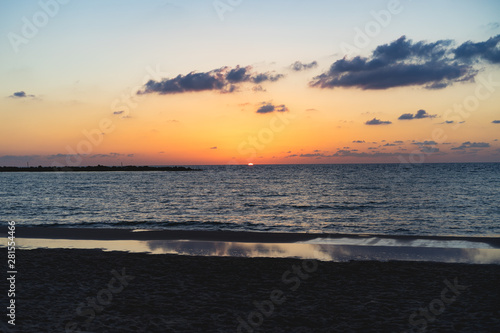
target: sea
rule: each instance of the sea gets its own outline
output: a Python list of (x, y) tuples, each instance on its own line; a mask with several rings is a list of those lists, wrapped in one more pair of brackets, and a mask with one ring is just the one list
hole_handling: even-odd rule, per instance
[(378, 164), (193, 166), (203, 171), (181, 172), (147, 171), (143, 172), (0, 172), (0, 219), (2, 226), (13, 220), (19, 226), (94, 228), (108, 228), (247, 231), (399, 235), (466, 236), (500, 236), (500, 163), (447, 163), (443, 164)]

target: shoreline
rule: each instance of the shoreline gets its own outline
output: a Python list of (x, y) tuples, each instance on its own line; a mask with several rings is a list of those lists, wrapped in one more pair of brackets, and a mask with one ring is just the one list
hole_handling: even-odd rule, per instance
[[(145, 229), (105, 228), (83, 228), (61, 227), (28, 227), (16, 226), (16, 237), (27, 238), (65, 239), (84, 240), (182, 240), (205, 241), (236, 242), (269, 243), (290, 243), (311, 241), (318, 238), (331, 239), (347, 238), (356, 239), (366, 239), (372, 237), (383, 239), (396, 239), (404, 241), (422, 240), (453, 241), (484, 242), (495, 248), (500, 248), (500, 236), (436, 236), (372, 234), (368, 233), (354, 234), (330, 233), (298, 233), (276, 232), (230, 231), (190, 230), (163, 229), (165, 230)], [(0, 226), (0, 237), (7, 235), (7, 226)]]
[[(268, 258), (293, 258), (337, 262), (359, 261), (368, 260), (384, 262), (393, 261), (414, 261), (448, 263), (491, 264), (500, 265), (500, 238), (484, 237), (437, 237), (368, 235), (284, 233), (214, 231), (164, 230), (98, 229), (66, 228), (36, 228), (16, 227), (16, 247), (23, 250), (40, 249), (75, 249), (86, 250), (99, 249), (105, 251), (120, 251), (124, 253), (171, 254), (186, 256)], [(7, 234), (0, 229), (0, 248), (7, 247)]]

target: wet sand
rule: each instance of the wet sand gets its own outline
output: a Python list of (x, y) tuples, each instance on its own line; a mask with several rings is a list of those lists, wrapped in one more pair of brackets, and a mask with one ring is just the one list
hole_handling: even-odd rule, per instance
[[(428, 262), (369, 262), (357, 261), (340, 263), (293, 259), (213, 257), (203, 257), (113, 252), (103, 252), (98, 250), (39, 249), (17, 251), (16, 312), (16, 327), (13, 332), (276, 332), (500, 332), (500, 265), (449, 264)], [(4, 293), (8, 288), (6, 279), (0, 279), (0, 290)], [(1, 306), (4, 310), (7, 302), (3, 297)], [(4, 313), (2, 323), (6, 322)]]
[[(244, 242), (267, 243), (287, 243), (312, 240), (318, 238), (337, 238), (346, 237), (363, 239), (368, 237), (391, 238), (396, 237), (400, 239), (409, 241), (422, 238), (437, 240), (461, 240), (475, 242), (485, 242), (496, 248), (500, 248), (500, 237), (464, 236), (420, 236), (404, 235), (356, 234), (300, 233), (268, 232), (231, 231), (189, 230), (144, 230), (139, 232), (135, 232), (131, 229), (107, 228), (79, 228), (57, 227), (24, 227), (16, 226), (16, 237), (33, 238), (64, 239), (112, 240), (188, 240), (211, 241)], [(0, 236), (5, 236), (7, 232), (7, 227), (0, 226)]]

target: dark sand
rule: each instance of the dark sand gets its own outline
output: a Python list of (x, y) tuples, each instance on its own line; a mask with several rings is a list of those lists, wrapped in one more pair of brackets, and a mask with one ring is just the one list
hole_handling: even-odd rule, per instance
[[(309, 261), (294, 259), (242, 258), (134, 254), (93, 250), (38, 250), (17, 250), (16, 313), (16, 332), (66, 332), (65, 327), (78, 326), (81, 332), (237, 332), (240, 317), (247, 323), (240, 326), (240, 332), (402, 332), (413, 327), (415, 332), (426, 325), (426, 332), (500, 332), (500, 265), (445, 264), (426, 262), (358, 262), (340, 263)], [(417, 313), (412, 327), (409, 323), (409, 316), (420, 308), (429, 308), (429, 304), (435, 306), (426, 316)], [(453, 291), (444, 283), (445, 279), (468, 287)], [(93, 299), (105, 304), (93, 310), (86, 304)], [(2, 324), (6, 322), (6, 298), (2, 296)], [(6, 278), (1, 278), (0, 291), (4, 296), (8, 288)], [(124, 274), (135, 278), (120, 282), (113, 277)], [(293, 266), (302, 268), (293, 273)], [(248, 323), (249, 315), (255, 327)]]

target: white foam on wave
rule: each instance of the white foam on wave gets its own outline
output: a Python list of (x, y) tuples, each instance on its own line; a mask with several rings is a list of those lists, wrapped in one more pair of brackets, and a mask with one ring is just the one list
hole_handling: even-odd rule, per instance
[(339, 245), (377, 246), (413, 247), (445, 248), (466, 248), (489, 249), (495, 249), (495, 247), (483, 242), (476, 242), (464, 240), (446, 240), (424, 239), (406, 239), (384, 238), (375, 237), (363, 238), (354, 238), (345, 237), (341, 238), (318, 238), (302, 242), (299, 243), (312, 244)]

